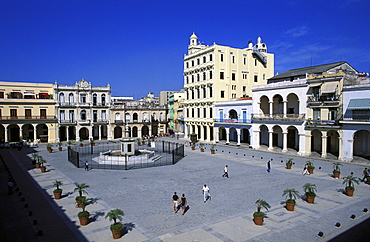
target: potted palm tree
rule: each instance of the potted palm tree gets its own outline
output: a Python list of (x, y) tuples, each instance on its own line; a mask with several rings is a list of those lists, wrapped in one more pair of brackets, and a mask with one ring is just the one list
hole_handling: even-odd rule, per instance
[(114, 223), (110, 225), (110, 228), (114, 239), (118, 239), (120, 238), (122, 233), (123, 225), (120, 221), (122, 221), (122, 216), (124, 216), (124, 212), (122, 210), (118, 209), (112, 209), (114, 210), (110, 210), (106, 215), (105, 218), (108, 218), (111, 223), (113, 221)]
[(343, 184), (346, 184), (345, 191), (346, 189), (346, 195), (349, 196), (353, 196), (355, 188), (354, 187), (354, 183), (359, 184), (358, 178), (356, 177), (350, 176), (348, 176), (344, 178)]
[(138, 137), (137, 142), (138, 146), (141, 146), (141, 139), (139, 138)]
[(39, 155), (37, 156), (37, 160), (35, 164), (35, 168), (40, 168), (41, 162), (39, 161), (43, 159), (43, 157)]
[(36, 153), (32, 153), (31, 155), (33, 159), (32, 162), (33, 165), (35, 165), (38, 159), (39, 155)]
[(308, 172), (311, 174), (313, 174), (315, 167), (313, 163), (313, 161), (306, 161), (306, 163), (308, 166)]
[(46, 166), (45, 168), (44, 163), (46, 163), (46, 160), (44, 158), (40, 157), (39, 160), (39, 165), (40, 163), (39, 167), (42, 173), (45, 173), (46, 171)]
[(259, 199), (254, 203), (257, 205), (257, 212), (254, 212), (253, 215), (254, 219), (254, 223), (257, 225), (263, 225), (263, 220), (265, 215), (264, 212), (261, 211), (262, 208), (266, 209), (268, 211), (269, 207), (270, 209), (271, 207), (265, 200)]
[(194, 150), (195, 150), (195, 147), (196, 143), (195, 142), (191, 142), (191, 149)]
[(62, 142), (58, 142), (57, 147), (58, 145), (58, 150), (61, 151), (62, 151)]
[(315, 191), (317, 191), (316, 186), (315, 184), (307, 183), (305, 184), (304, 184), (302, 188), (304, 189), (306, 200), (309, 203), (314, 203), (314, 198), (315, 200), (316, 195)]
[(91, 144), (91, 146), (95, 146), (95, 142), (92, 138), (90, 142)]
[(53, 184), (54, 185), (52, 186), (57, 188), (52, 192), (54, 193), (54, 197), (55, 199), (59, 199), (61, 198), (62, 190), (63, 189), (59, 189), (61, 188), (59, 187), (63, 185), (62, 181), (58, 180), (55, 180)]
[(84, 193), (88, 194), (85, 189), (90, 187), (88, 186), (90, 185), (88, 185), (84, 183), (79, 184), (79, 183), (76, 182), (74, 183), (76, 187), (74, 190), (74, 191), (78, 191), (79, 195), (75, 198), (78, 207), (81, 207), (81, 205), (80, 201), (84, 198), (85, 198), (87, 197), (83, 196)]
[(299, 192), (297, 191), (293, 188), (288, 188), (290, 189), (285, 189), (282, 196), (285, 196), (286, 202), (286, 207), (288, 211), (294, 211), (294, 208), (296, 204), (296, 201), (295, 201), (299, 195)]
[(342, 163), (338, 162), (333, 162), (333, 174), (334, 178), (339, 179), (341, 171), (340, 173), (340, 166), (342, 166)]
[(72, 140), (68, 140), (67, 143), (67, 147), (70, 148), (71, 148), (71, 147), (73, 143), (73, 141)]
[(211, 154), (215, 154), (215, 146), (213, 143), (210, 148)]
[(203, 143), (199, 143), (199, 147), (201, 152), (204, 152), (204, 144)]
[(286, 162), (286, 169), (291, 169), (291, 168), (293, 164), (293, 158), (289, 158)]
[(47, 149), (49, 153), (52, 153), (53, 148), (52, 150), (52, 144), (48, 143), (50, 144), (47, 144)]
[(78, 217), (80, 221), (80, 225), (83, 226), (87, 225), (89, 220), (90, 214), (86, 209), (86, 206), (93, 203), (92, 199), (91, 198), (81, 197), (80, 202), (82, 210), (82, 211), (78, 213)]

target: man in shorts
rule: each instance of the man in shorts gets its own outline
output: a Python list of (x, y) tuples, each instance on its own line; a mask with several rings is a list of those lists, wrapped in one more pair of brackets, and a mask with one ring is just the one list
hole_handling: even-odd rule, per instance
[(203, 191), (204, 199), (204, 203), (209, 199), (211, 198), (210, 194), (210, 190), (208, 186), (205, 184), (204, 183)]
[(174, 211), (176, 214), (178, 210), (178, 206), (179, 198), (176, 192), (174, 192), (174, 195), (172, 197), (172, 201), (174, 205)]

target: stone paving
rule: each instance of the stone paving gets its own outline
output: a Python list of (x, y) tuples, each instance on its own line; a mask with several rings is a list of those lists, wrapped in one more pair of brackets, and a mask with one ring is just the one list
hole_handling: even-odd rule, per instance
[[(192, 151), (189, 146), (185, 148), (186, 157), (175, 165), (124, 171), (120, 170), (90, 170), (78, 169), (68, 162), (66, 151), (47, 153), (43, 145), (35, 150), (47, 160), (48, 172), (41, 174), (39, 169), (33, 169), (28, 172), (44, 190), (52, 196), (52, 184), (54, 180), (62, 180), (64, 197), (60, 200), (54, 200), (68, 218), (74, 223), (78, 223), (77, 213), (81, 210), (75, 207), (74, 200), (77, 194), (73, 192), (75, 182), (89, 184), (88, 196), (97, 201), (86, 209), (93, 215), (89, 225), (78, 228), (89, 241), (113, 241), (109, 228), (110, 222), (103, 217), (111, 209), (119, 208), (125, 212), (124, 223), (128, 231), (120, 240), (125, 241), (276, 241), (325, 241), (336, 236), (360, 222), (370, 217), (370, 212), (364, 213), (363, 208), (369, 206), (370, 186), (363, 183), (357, 185), (354, 197), (347, 197), (343, 192), (342, 179), (335, 179), (331, 177), (332, 163), (324, 160), (314, 160), (316, 168), (313, 175), (302, 176), (302, 170), (308, 158), (294, 156), (294, 164), (291, 170), (285, 169), (285, 162), (290, 156), (278, 153), (269, 153), (230, 146), (216, 146), (216, 155), (211, 155), (208, 148), (203, 154), (197, 149)], [(289, 213), (284, 207), (283, 189), (294, 188), (303, 195), (302, 185), (309, 182), (316, 184), (318, 191), (314, 204), (308, 204), (302, 199), (298, 199), (295, 211)], [(267, 213), (263, 226), (253, 225), (252, 214), (256, 211), (255, 200), (264, 198), (272, 207)], [(174, 190), (180, 195), (184, 192), (188, 200), (189, 208), (185, 215), (174, 213), (171, 198)], [(347, 162), (342, 168), (342, 177), (354, 172), (354, 176), (361, 177), (364, 166)], [(210, 187), (212, 197), (211, 201), (203, 202), (202, 189), (204, 183)], [(229, 167), (229, 179), (221, 177), (226, 163)], [(270, 174), (266, 170), (266, 162), (272, 158)], [(340, 229), (334, 226), (336, 222), (342, 223)], [(325, 234), (322, 238), (317, 235), (320, 230)], [(349, 218), (353, 214), (357, 215), (355, 219)]]

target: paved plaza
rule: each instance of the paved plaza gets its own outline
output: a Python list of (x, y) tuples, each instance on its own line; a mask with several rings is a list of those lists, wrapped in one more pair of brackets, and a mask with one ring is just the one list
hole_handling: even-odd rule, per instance
[[(175, 165), (129, 170), (104, 170), (94, 169), (86, 171), (82, 168), (78, 169), (68, 162), (66, 151), (48, 153), (43, 145), (34, 149), (47, 160), (48, 172), (41, 174), (39, 169), (29, 169), (29, 173), (35, 180), (50, 196), (50, 203), (56, 203), (68, 227), (79, 225), (77, 214), (80, 210), (75, 205), (74, 182), (89, 184), (88, 195), (97, 202), (86, 209), (93, 215), (89, 225), (77, 228), (88, 241), (113, 241), (109, 228), (110, 222), (104, 218), (108, 210), (117, 208), (122, 209), (125, 214), (123, 222), (128, 232), (119, 240), (126, 241), (303, 241), (327, 241), (370, 217), (370, 212), (362, 212), (365, 207), (369, 208), (370, 186), (363, 183), (357, 185), (354, 197), (347, 197), (344, 193), (343, 179), (332, 178), (332, 162), (324, 160), (314, 160), (315, 169), (314, 174), (302, 176), (303, 167), (308, 158), (256, 151), (251, 149), (226, 146), (216, 146), (216, 154), (211, 155), (209, 149), (202, 153), (199, 149), (192, 151), (189, 147), (185, 147), (185, 157)], [(303, 199), (298, 199), (295, 211), (289, 213), (284, 207), (283, 189), (294, 188), (304, 195), (302, 187), (306, 182), (316, 184), (318, 192), (314, 204), (308, 204)], [(264, 198), (272, 207), (267, 213), (263, 226), (253, 225), (252, 214), (256, 211), (255, 200)], [(186, 195), (189, 207), (185, 215), (174, 213), (171, 199), (173, 192)], [(365, 164), (344, 163), (341, 169), (343, 177), (353, 172), (354, 176), (361, 177)], [(60, 200), (52, 200), (52, 184), (55, 179), (63, 181), (62, 189), (65, 196)], [(31, 161), (21, 156), (30, 156), (31, 149), (23, 149), (22, 151), (6, 150), (1, 152), (9, 152), (19, 164)], [(203, 203), (202, 186), (205, 184), (209, 186), (212, 199)], [(285, 161), (292, 157), (295, 163), (290, 171), (285, 168)], [(224, 165), (229, 167), (229, 178), (222, 177)], [(266, 162), (271, 159), (271, 173), (267, 172)], [(320, 231), (324, 233), (323, 237), (317, 236)], [(338, 222), (342, 224), (339, 228), (334, 225)], [(349, 218), (353, 214), (357, 215), (355, 219)]]

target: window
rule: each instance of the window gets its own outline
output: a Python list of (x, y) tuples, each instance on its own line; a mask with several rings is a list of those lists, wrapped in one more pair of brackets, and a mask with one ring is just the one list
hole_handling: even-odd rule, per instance
[(207, 115), (205, 114), (207, 114), (206, 109), (207, 108), (203, 108), (203, 116), (205, 119)]
[(213, 96), (213, 90), (211, 85), (209, 88), (209, 97), (212, 98)]
[(197, 74), (197, 82), (201, 81), (200, 80), (200, 76), (201, 75)]
[(63, 122), (65, 121), (65, 110), (60, 110), (60, 121)]
[(255, 75), (254, 78), (254, 82), (258, 82), (258, 75)]
[(60, 103), (64, 103), (65, 102), (64, 93), (60, 93), (59, 97), (59, 101)]
[(39, 99), (49, 99), (49, 94), (47, 93), (39, 93)]
[(224, 78), (224, 72), (220, 72), (220, 79), (223, 80)]
[(87, 116), (86, 115), (86, 111), (84, 110), (82, 110), (80, 114), (81, 121), (82, 120), (86, 120)]
[(80, 102), (82, 103), (86, 103), (87, 99), (86, 101), (86, 94), (80, 94)]
[(243, 92), (246, 92), (247, 87), (245, 86), (243, 86)]
[(212, 53), (211, 55), (210, 53), (209, 60), (210, 61), (214, 60), (213, 59)]
[(42, 119), (46, 119), (47, 117), (47, 113), (46, 109), (40, 109), (40, 118)]
[(232, 80), (235, 81), (236, 79), (236, 74), (234, 73), (232, 73)]
[(206, 56), (203, 56), (203, 63), (206, 63)]
[(243, 79), (247, 79), (247, 74), (243, 74)]
[(198, 57), (197, 61), (197, 65), (201, 64), (200, 63), (200, 59)]
[(25, 118), (27, 119), (31, 119), (32, 117), (32, 113), (31, 109), (25, 109)]
[(194, 60), (192, 60), (192, 66), (194, 66)]
[(208, 109), (210, 110), (209, 115), (210, 113), (210, 118), (213, 118), (213, 115), (212, 108)]
[(192, 99), (194, 99), (194, 89), (192, 89), (192, 94), (191, 92), (192, 95)]
[(98, 120), (98, 114), (97, 110), (93, 110), (93, 122), (97, 122)]
[(236, 90), (236, 85), (232, 85), (231, 88), (232, 86), (232, 90)]
[(206, 72), (203, 72), (203, 80), (206, 80)]
[(264, 77), (267, 75), (263, 74), (263, 80), (267, 79)]
[(194, 83), (194, 75), (192, 75), (192, 83)]
[(235, 56), (232, 56), (232, 63), (235, 63)]
[(194, 119), (194, 108), (192, 108), (192, 116)]
[(190, 77), (186, 76), (186, 84), (190, 83), (189, 82), (189, 78)]
[(0, 92), (0, 98), (4, 98), (4, 92)]
[(234, 93), (232, 93), (232, 98), (235, 99), (236, 98), (236, 94)]
[(106, 95), (104, 94), (101, 95), (102, 105), (105, 105), (106, 103)]
[(69, 119), (72, 124), (75, 120), (74, 115), (74, 110), (70, 110), (69, 113)]
[(257, 66), (257, 59), (255, 59), (255, 66)]
[(313, 111), (313, 120), (320, 120), (320, 108), (314, 108)]
[(220, 57), (221, 62), (223, 62), (223, 54), (221, 54)]
[(186, 62), (186, 68), (189, 68), (189, 64), (190, 63)]
[(17, 119), (17, 109), (10, 109), (10, 115), (11, 119)]
[(247, 58), (243, 58), (243, 63), (245, 66), (247, 62), (246, 59)]
[(203, 87), (203, 98), (206, 98), (206, 87)]
[(209, 78), (212, 79), (213, 78), (213, 74), (212, 71), (209, 71)]
[(69, 102), (70, 104), (74, 104), (74, 97), (73, 93), (70, 93), (69, 96)]
[(93, 94), (93, 104), (94, 106), (97, 105), (97, 94)]
[(223, 98), (225, 97), (225, 91), (222, 90), (220, 93), (220, 97)]
[(200, 108), (197, 108), (197, 118), (200, 118)]

